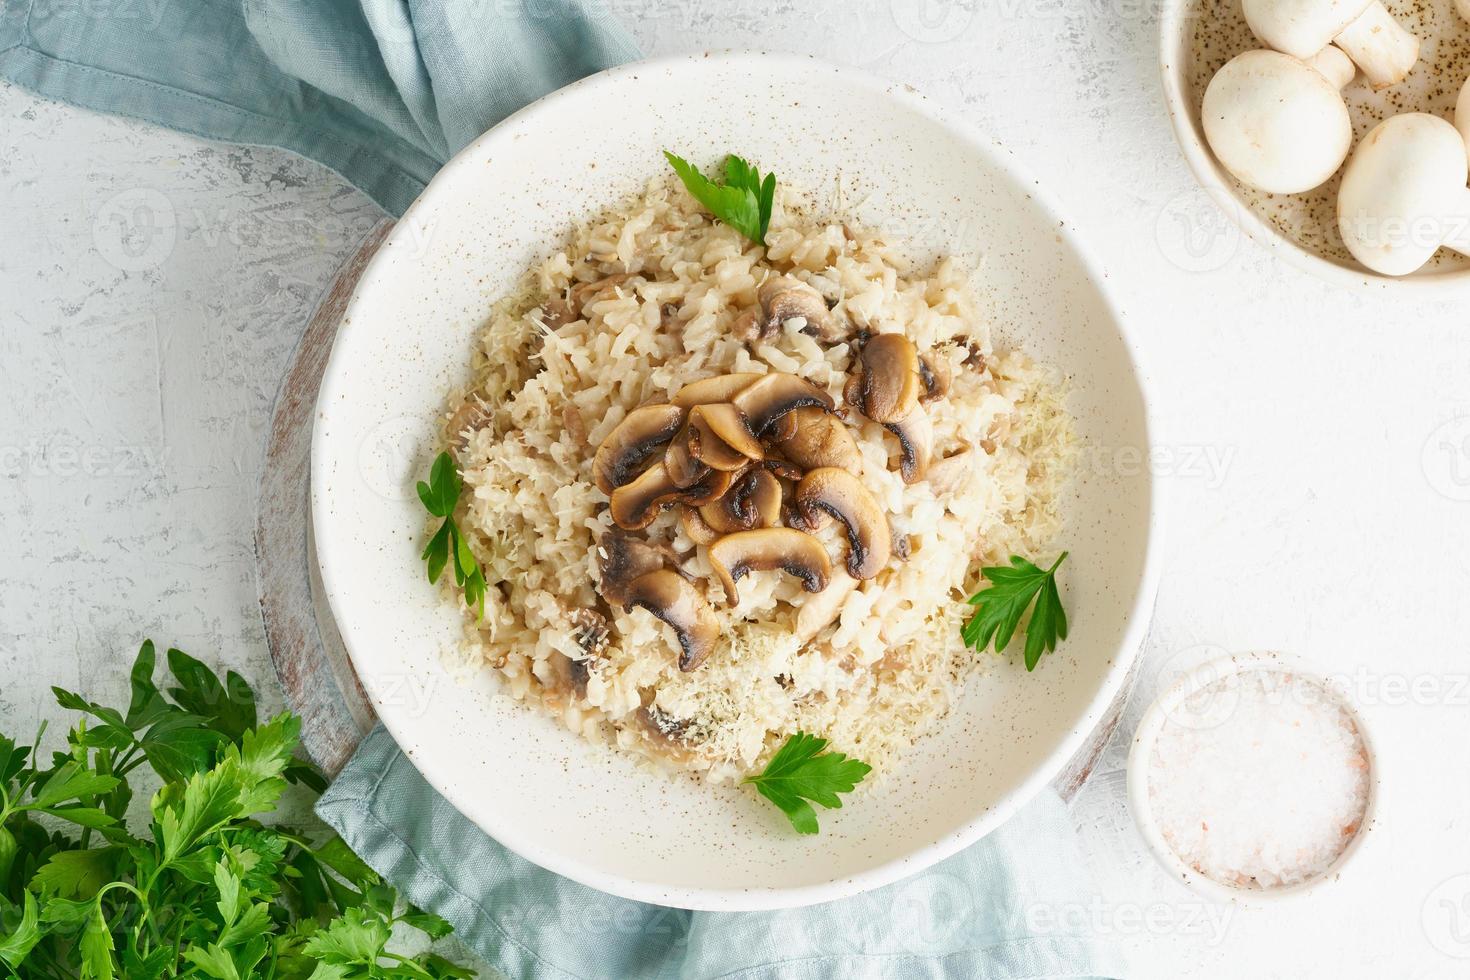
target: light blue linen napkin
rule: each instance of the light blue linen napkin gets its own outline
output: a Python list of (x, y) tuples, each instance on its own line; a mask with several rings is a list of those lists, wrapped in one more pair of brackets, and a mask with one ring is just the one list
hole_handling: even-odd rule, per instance
[(445, 161), (492, 125), (539, 97), (586, 75), (639, 56), (616, 20), (592, 0), (4, 0), (0, 5), (0, 76), (42, 95), (97, 111), (130, 116), (206, 138), (287, 148), (337, 171), (393, 215), (401, 214)]
[[(595, 0), (4, 0), (0, 10), (0, 76), (49, 97), (98, 111), (131, 116), (207, 138), (287, 148), (331, 167), (394, 215), (402, 213), (444, 161), (490, 126), (527, 103), (578, 78), (638, 55), (631, 42)], [(663, 909), (614, 898), (544, 871), (499, 846), (438, 796), (379, 727), (367, 739), (319, 805), (319, 812), (355, 850), (413, 901), (453, 922), (460, 936), (514, 980), (662, 980), (903, 977), (1068, 978), (1123, 974), (1117, 949), (1089, 933), (1077, 911), (1093, 907), (1073, 830), (1058, 798), (1048, 793), (988, 838), (927, 873), (867, 895), (814, 908), (768, 914), (712, 914)]]
[(1074, 828), (1060, 799), (1049, 789), (987, 838), (927, 871), (865, 895), (802, 909), (757, 913), (709, 913), (667, 909), (613, 897), (543, 870), (498, 845), (433, 791), (381, 726), (374, 729), (318, 804), (318, 813), (339, 832), (350, 847), (421, 907), (431, 909), (454, 924), (457, 934), (512, 980), (863, 980), (867, 978), (983, 978), (987, 980), (1041, 980), (1125, 975), (1121, 953), (1088, 928), (1098, 899), (1089, 886)]

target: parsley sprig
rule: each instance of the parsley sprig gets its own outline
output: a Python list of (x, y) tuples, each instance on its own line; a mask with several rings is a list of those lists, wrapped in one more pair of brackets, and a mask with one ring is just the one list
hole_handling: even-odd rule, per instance
[(420, 558), (426, 562), (429, 582), (436, 583), (447, 565), (452, 561), (456, 584), (463, 588), (465, 605), (477, 611), (478, 618), (483, 619), (486, 583), (482, 569), (457, 526), (453, 516), (462, 488), (462, 480), (449, 453), (443, 451), (436, 459), (431, 469), (429, 482), (418, 481), (417, 493), (431, 515), (443, 518), (443, 522), (422, 553)]
[(808, 801), (812, 801), (830, 809), (842, 808), (837, 793), (850, 793), (872, 770), (869, 765), (838, 752), (825, 752), (828, 740), (803, 732), (796, 732), (776, 753), (762, 772), (745, 778), (742, 783), (753, 784), (758, 792), (783, 811), (799, 834), (818, 834), (819, 828), (816, 813)]
[[(312, 764), (295, 757), (301, 721), (288, 713), (258, 721), (253, 691), (233, 672), (222, 681), (204, 665), (175, 649), (166, 652), (173, 685), (165, 690), (155, 681), (156, 650), (145, 642), (130, 672), (131, 699), (124, 711), (54, 688), (60, 706), (82, 713), (61, 750), (49, 755), (0, 735), (0, 973), (17, 977), (148, 980), (182, 977), (221, 980), (356, 980), (362, 978), (437, 980), (474, 975), (437, 956), (405, 957), (386, 949), (389, 935), (400, 926), (417, 927), (437, 939), (450, 931), (445, 921), (406, 905), (342, 841), (263, 822), (290, 782), (318, 792), (326, 783)], [(136, 779), (151, 766), (164, 783), (151, 798), (144, 830), (128, 819)]]
[(1003, 652), (1013, 636), (1024, 613), (1035, 602), (1025, 633), (1024, 657), (1027, 671), (1034, 670), (1044, 652), (1054, 651), (1059, 641), (1066, 639), (1068, 627), (1055, 578), (1058, 569), (1068, 555), (1064, 551), (1049, 568), (1044, 570), (1022, 557), (1012, 555), (1009, 566), (983, 567), (981, 575), (991, 584), (969, 598), (968, 603), (976, 607), (974, 613), (961, 629), (965, 645), (982, 652), (994, 640), (996, 653)]
[(762, 176), (756, 168), (738, 156), (728, 155), (725, 161), (725, 183), (719, 184), (706, 177), (693, 165), (666, 150), (664, 155), (691, 195), (721, 221), (735, 229), (754, 243), (764, 246), (772, 212), (776, 179), (773, 173)]

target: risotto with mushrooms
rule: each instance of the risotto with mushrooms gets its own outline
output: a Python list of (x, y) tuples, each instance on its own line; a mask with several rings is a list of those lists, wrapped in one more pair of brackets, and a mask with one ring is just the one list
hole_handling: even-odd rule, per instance
[(820, 220), (784, 190), (763, 247), (709, 217), (672, 178), (576, 232), (570, 244), (534, 269), (519, 294), (499, 304), (477, 343), (472, 387), (454, 396), (445, 434), (466, 486), (455, 517), (488, 582), (484, 618), (468, 623), (463, 666), (498, 671), (511, 694), (555, 716), (574, 732), (723, 781), (744, 774), (792, 731), (812, 732), (879, 769), (934, 724), (985, 658), (964, 646), (959, 631), (981, 566), (1046, 545), (1057, 525), (1054, 501), (1070, 436), (1054, 378), (1017, 352), (994, 349), (983, 303), (968, 272), (949, 260), (914, 266), (898, 243), (838, 219)]

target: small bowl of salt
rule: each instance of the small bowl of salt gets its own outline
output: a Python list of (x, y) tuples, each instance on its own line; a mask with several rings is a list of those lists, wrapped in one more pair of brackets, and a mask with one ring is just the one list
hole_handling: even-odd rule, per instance
[(1128, 796), (1139, 828), (1166, 870), (1206, 897), (1245, 904), (1262, 904), (1305, 894), (1336, 878), (1373, 827), (1378, 770), (1361, 715), (1327, 677), (1299, 660), (1274, 653), (1245, 653), (1219, 658), (1200, 665), (1162, 693), (1147, 711), (1135, 735), (1128, 763)]

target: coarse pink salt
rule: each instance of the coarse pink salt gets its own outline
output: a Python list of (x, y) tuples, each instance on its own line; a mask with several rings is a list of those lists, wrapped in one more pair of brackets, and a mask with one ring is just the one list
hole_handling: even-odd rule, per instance
[(1192, 869), (1222, 884), (1249, 889), (1266, 889), (1306, 882), (1328, 872), (1361, 827), (1370, 795), (1367, 747), (1349, 710), (1319, 682), (1282, 670), (1249, 670), (1220, 677), (1186, 698), (1167, 715), (1155, 739), (1148, 763), (1148, 796), (1154, 821), (1167, 845)]

